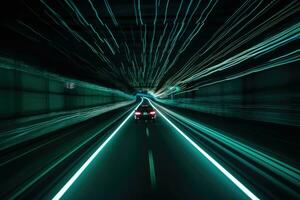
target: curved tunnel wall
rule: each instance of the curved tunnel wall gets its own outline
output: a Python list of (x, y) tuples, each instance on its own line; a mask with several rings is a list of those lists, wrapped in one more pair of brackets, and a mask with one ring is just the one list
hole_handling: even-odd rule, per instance
[(5, 58), (0, 58), (0, 119), (7, 119), (33, 115), (62, 111), (84, 108), (107, 104), (133, 100), (135, 98), (122, 92), (79, 81), (66, 78), (37, 70), (23, 63)]
[(195, 91), (191, 92), (174, 95), (173, 98), (161, 99), (157, 99), (162, 103), (173, 106), (221, 116), (239, 118), (274, 123), (300, 126), (300, 105), (296, 103), (300, 101), (300, 77), (299, 79), (300, 69), (300, 68), (296, 65), (282, 66), (255, 73), (236, 79), (226, 81), (202, 87)]

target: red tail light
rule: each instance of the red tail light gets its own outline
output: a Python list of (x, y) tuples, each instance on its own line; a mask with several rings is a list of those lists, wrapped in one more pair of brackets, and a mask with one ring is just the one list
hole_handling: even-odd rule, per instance
[(135, 115), (141, 115), (141, 112), (137, 111), (136, 110)]
[(150, 111), (151, 116), (152, 115), (155, 115), (155, 111)]

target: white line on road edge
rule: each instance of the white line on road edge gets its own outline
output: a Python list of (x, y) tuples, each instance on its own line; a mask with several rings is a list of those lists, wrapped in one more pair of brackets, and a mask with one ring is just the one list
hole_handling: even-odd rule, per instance
[(205, 157), (218, 169), (230, 180), (240, 189), (251, 199), (255, 200), (259, 200), (259, 198), (257, 197), (247, 188), (238, 180), (231, 174), (222, 166), (206, 152), (191, 139), (182, 131), (174, 124), (164, 115), (155, 107), (149, 99), (145, 97), (149, 102), (164, 119), (178, 132), (192, 145)]
[(149, 136), (149, 130), (147, 126), (146, 128), (146, 134), (148, 138)]
[(124, 125), (129, 119), (133, 114), (136, 109), (142, 104), (143, 100), (138, 104), (138, 105), (126, 118), (117, 128), (98, 148), (88, 159), (80, 168), (71, 178), (60, 190), (52, 199), (53, 200), (59, 200), (71, 186), (82, 173), (94, 159), (107, 144), (116, 134)]

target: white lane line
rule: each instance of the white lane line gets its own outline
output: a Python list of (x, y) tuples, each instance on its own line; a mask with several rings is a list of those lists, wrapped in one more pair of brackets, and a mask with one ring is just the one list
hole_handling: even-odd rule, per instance
[[(153, 156), (153, 154), (150, 148), (148, 151), (149, 168), (150, 177), (151, 187), (153, 189), (155, 189), (156, 185), (156, 181), (155, 168)], [(146, 133), (148, 139), (149, 137), (149, 129), (150, 128), (146, 127)]]
[(117, 128), (98, 148), (88, 159), (73, 176), (69, 180), (60, 190), (52, 199), (53, 200), (59, 200), (71, 186), (78, 178), (82, 173), (94, 159), (108, 143), (116, 134), (124, 125), (134, 113), (135, 110), (142, 104), (143, 100), (142, 98), (142, 100), (138, 105), (126, 118)]
[(205, 151), (199, 146), (174, 124), (163, 114), (152, 104), (151, 100), (145, 97), (153, 107), (175, 130), (179, 133), (193, 146), (206, 158), (218, 169), (230, 180), (240, 189), (251, 199), (255, 200), (259, 200), (260, 199), (256, 196), (238, 180), (231, 174), (222, 166), (213, 158)]
[(148, 150), (149, 166), (150, 177), (151, 185), (152, 189), (154, 189), (156, 185), (156, 179), (155, 170), (154, 163), (153, 154), (151, 150)]

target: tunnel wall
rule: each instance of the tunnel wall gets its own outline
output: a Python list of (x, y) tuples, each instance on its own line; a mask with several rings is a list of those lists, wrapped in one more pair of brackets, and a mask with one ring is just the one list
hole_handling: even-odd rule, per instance
[(122, 92), (79, 81), (66, 78), (50, 73), (40, 71), (20, 62), (4, 58), (0, 58), (0, 119), (6, 119), (47, 113), (77, 109), (131, 100), (135, 98)]
[(282, 66), (255, 73), (236, 79), (226, 81), (202, 87), (195, 91), (175, 95), (165, 99), (158, 99), (159, 102), (172, 106), (216, 115), (230, 117), (274, 123), (300, 126), (300, 106), (298, 103), (300, 100), (300, 67), (296, 64), (292, 66)]

